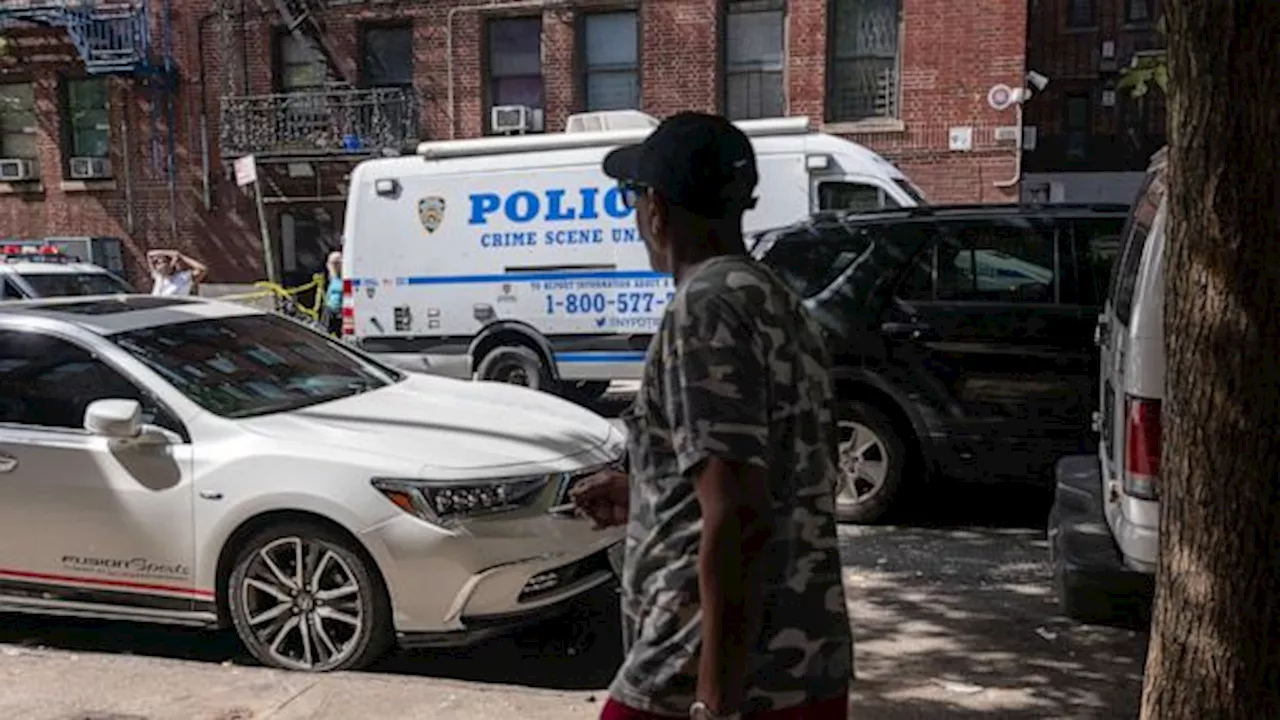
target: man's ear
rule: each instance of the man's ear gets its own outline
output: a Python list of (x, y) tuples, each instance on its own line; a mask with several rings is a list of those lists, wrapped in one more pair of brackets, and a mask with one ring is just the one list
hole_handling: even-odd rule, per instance
[(649, 222), (651, 232), (654, 236), (665, 238), (666, 227), (670, 220), (670, 207), (662, 196), (655, 192), (650, 191), (649, 200), (650, 211)]

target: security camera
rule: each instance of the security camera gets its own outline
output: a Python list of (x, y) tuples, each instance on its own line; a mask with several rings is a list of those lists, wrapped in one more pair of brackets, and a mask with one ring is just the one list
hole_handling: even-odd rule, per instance
[(1043, 91), (1050, 81), (1048, 77), (1036, 71), (1032, 70), (1027, 72), (1026, 77), (1026, 81), (1037, 91)]

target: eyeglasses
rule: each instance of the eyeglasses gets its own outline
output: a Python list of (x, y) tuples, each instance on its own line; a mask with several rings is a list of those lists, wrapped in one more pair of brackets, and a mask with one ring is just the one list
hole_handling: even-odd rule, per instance
[(646, 195), (652, 190), (651, 186), (641, 183), (633, 181), (624, 181), (619, 183), (620, 194), (625, 207), (629, 209), (635, 209), (637, 202), (641, 196)]

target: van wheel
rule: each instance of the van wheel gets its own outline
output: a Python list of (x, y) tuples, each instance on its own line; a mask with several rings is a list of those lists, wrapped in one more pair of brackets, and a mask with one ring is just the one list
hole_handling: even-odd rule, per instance
[(552, 391), (554, 384), (549, 370), (537, 352), (519, 344), (493, 347), (482, 359), (478, 365), (475, 374), (476, 379), (493, 381), (519, 385), (537, 390)]
[(888, 513), (903, 482), (906, 458), (905, 444), (889, 418), (874, 407), (856, 402), (848, 405), (839, 422), (840, 436), (839, 452), (840, 478), (836, 501), (838, 519), (843, 522), (869, 524), (882, 520)]
[(599, 400), (608, 390), (611, 384), (609, 381), (577, 381), (564, 384), (563, 393), (566, 398), (580, 403), (589, 403)]

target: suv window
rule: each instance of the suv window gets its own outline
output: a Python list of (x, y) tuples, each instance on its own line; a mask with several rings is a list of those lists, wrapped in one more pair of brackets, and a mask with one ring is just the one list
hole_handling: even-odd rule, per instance
[(886, 193), (882, 188), (868, 184), (838, 181), (820, 182), (818, 189), (819, 210), (851, 211), (856, 212), (871, 212), (899, 207), (899, 203)]
[(1117, 319), (1126, 326), (1130, 321), (1138, 272), (1148, 236), (1164, 194), (1164, 183), (1158, 172), (1150, 172), (1142, 185), (1126, 227), (1122, 234), (1125, 239), (1125, 244), (1120, 261), (1115, 264), (1110, 286), (1110, 294)]
[(0, 278), (0, 301), (9, 300), (15, 300), (24, 299), (24, 295), (11, 282), (4, 278)]
[(143, 405), (143, 422), (156, 424), (183, 435), (183, 427), (150, 396), (125, 377), (81, 347), (61, 339), (33, 332), (0, 330), (0, 422), (51, 428), (79, 429), (83, 427), (84, 413), (90, 403), (100, 399), (134, 399)]
[(807, 227), (779, 237), (765, 252), (761, 260), (772, 269), (802, 298), (812, 297), (826, 288), (868, 250), (871, 244), (872, 231), (868, 228), (848, 228), (841, 225), (829, 227)]
[(898, 294), (902, 299), (984, 302), (1054, 303), (1058, 297), (1055, 264), (1055, 238), (1051, 226), (1041, 227), (1026, 218), (1004, 218), (992, 221), (962, 221), (942, 224), (936, 243), (918, 256), (901, 283)]

